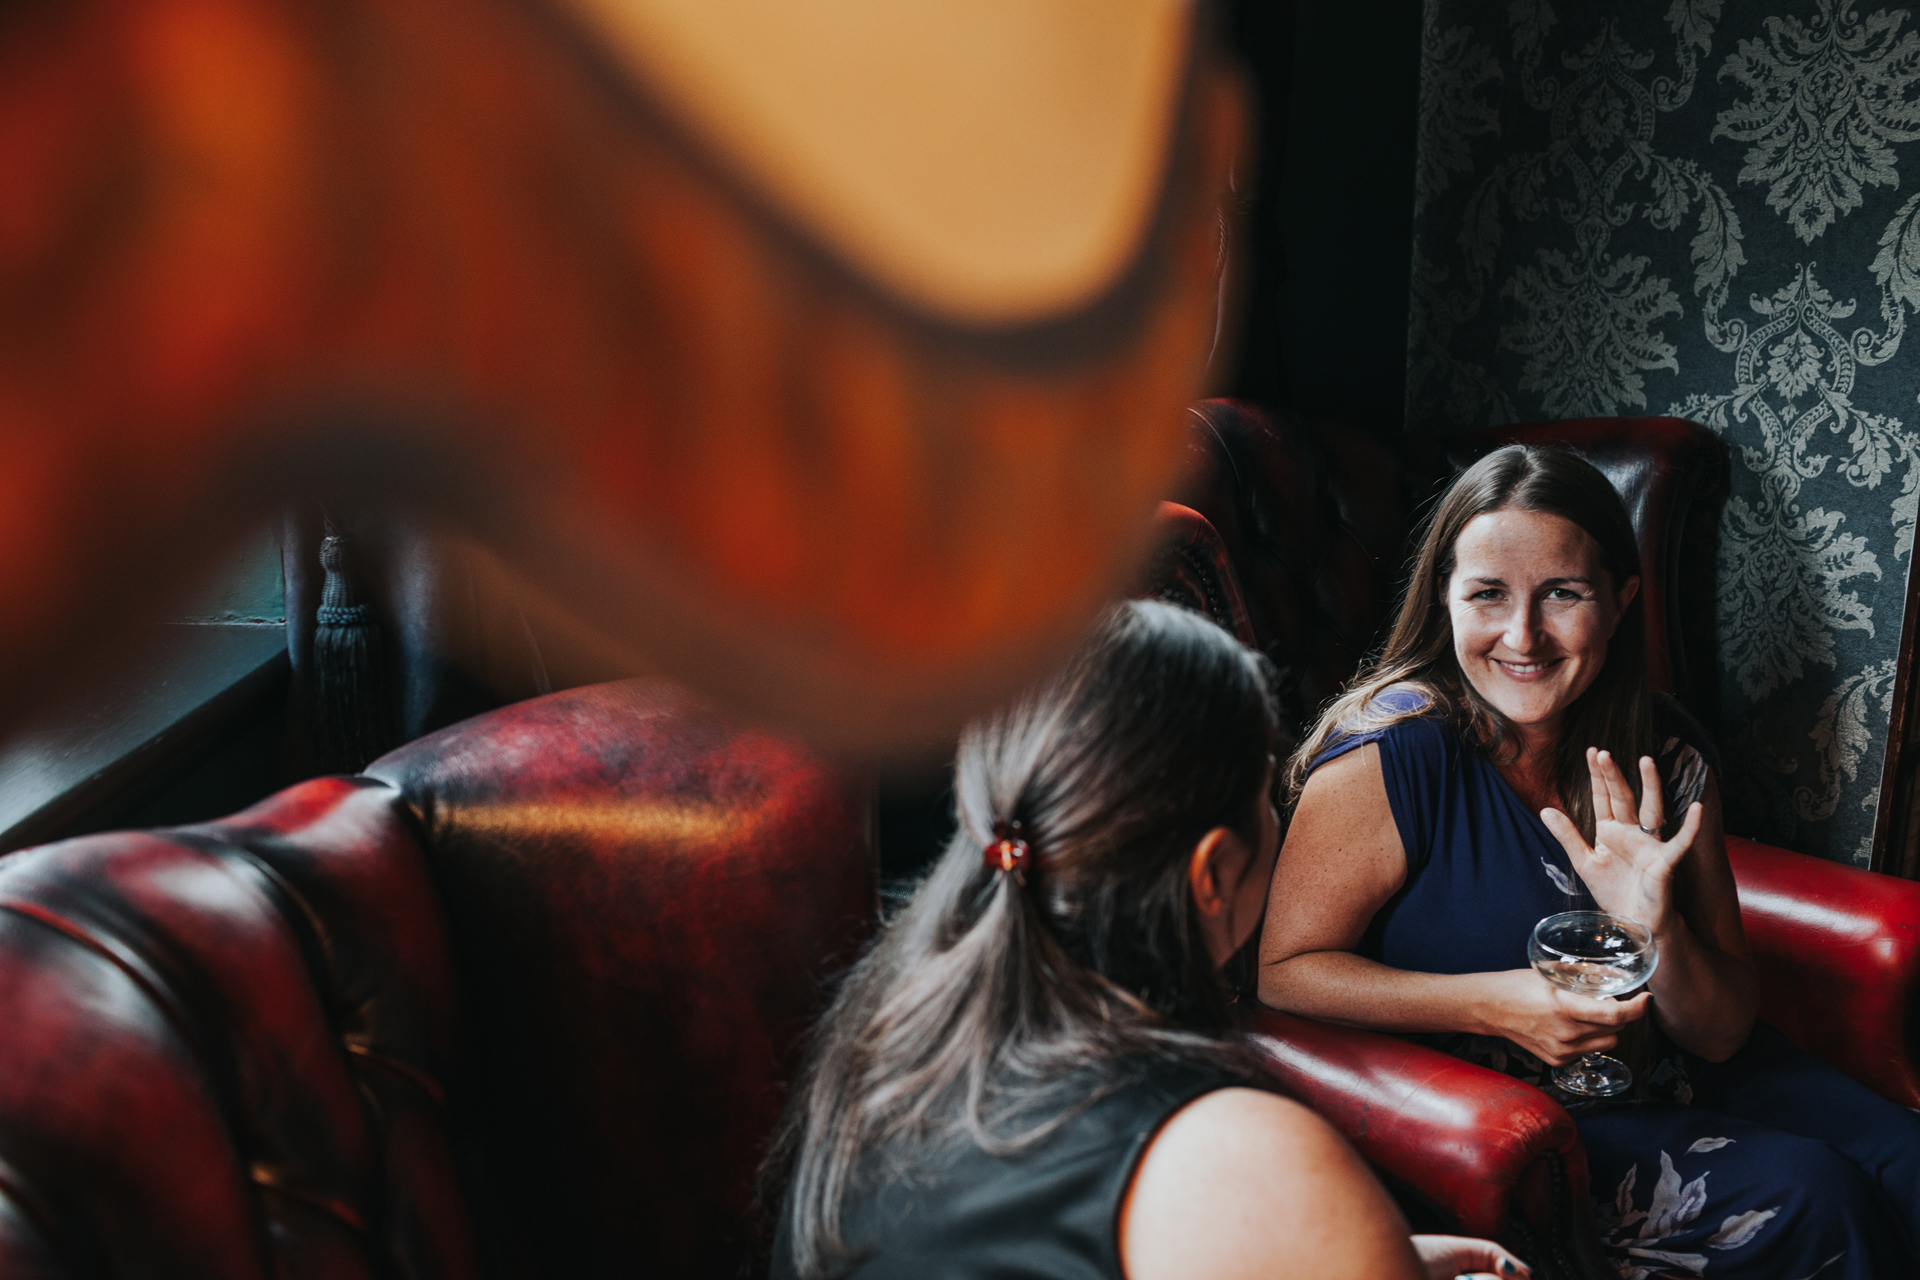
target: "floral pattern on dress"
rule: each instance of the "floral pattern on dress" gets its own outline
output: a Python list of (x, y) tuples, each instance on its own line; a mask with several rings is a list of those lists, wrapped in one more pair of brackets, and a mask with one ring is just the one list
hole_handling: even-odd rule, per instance
[[(1637, 1207), (1634, 1193), (1640, 1166), (1631, 1166), (1616, 1187), (1611, 1201), (1596, 1204), (1596, 1229), (1622, 1280), (1658, 1280), (1671, 1276), (1698, 1277), (1707, 1273), (1709, 1255), (1658, 1246), (1682, 1243), (1677, 1237), (1697, 1234), (1693, 1229), (1707, 1203), (1708, 1172), (1684, 1183), (1668, 1152), (1659, 1152), (1660, 1172), (1645, 1210)], [(1752, 1245), (1781, 1206), (1729, 1214), (1703, 1244), (1710, 1250), (1728, 1251)], [(1699, 1138), (1687, 1150), (1689, 1154), (1708, 1153), (1733, 1144), (1734, 1140), (1722, 1137)]]

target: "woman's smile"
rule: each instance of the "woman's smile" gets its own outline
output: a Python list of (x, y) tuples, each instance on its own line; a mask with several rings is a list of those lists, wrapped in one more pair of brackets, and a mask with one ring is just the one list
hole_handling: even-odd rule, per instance
[(1605, 661), (1608, 642), (1639, 585), (1636, 577), (1616, 588), (1602, 565), (1598, 546), (1589, 534), (1562, 516), (1507, 508), (1482, 514), (1467, 523), (1455, 543), (1454, 565), (1446, 589), (1460, 671), (1482, 697), (1527, 736), (1555, 732), (1567, 708), (1591, 685)]

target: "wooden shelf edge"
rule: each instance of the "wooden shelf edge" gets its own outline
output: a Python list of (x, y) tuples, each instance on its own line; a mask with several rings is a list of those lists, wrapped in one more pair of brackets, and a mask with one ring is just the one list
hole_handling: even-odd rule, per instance
[(258, 707), (262, 699), (283, 686), (289, 672), (283, 627), (173, 625), (161, 629), (150, 657), (131, 672), (49, 721), (0, 744), (0, 854), (61, 837), (91, 812), (116, 801), (126, 790), (194, 753)]

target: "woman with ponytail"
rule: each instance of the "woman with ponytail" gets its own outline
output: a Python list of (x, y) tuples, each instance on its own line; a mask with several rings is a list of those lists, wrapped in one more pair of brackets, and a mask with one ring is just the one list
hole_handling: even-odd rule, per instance
[(1252, 936), (1263, 909), (1280, 833), (1271, 797), (1278, 732), (1262, 661), (1207, 620), (1160, 603), (1119, 606), (1068, 668), (1039, 690), (964, 734), (956, 763), (957, 835), (917, 895), (848, 977), (816, 1031), (767, 1171), (783, 1195), (774, 1247), (775, 1280), (1009, 1277), (1217, 1280), (1286, 1274), (1397, 1280), (1483, 1270), (1516, 1277), (1526, 1270), (1494, 1245), (1448, 1237), (1409, 1237), (1396, 1209), (1345, 1143), (1307, 1110), (1260, 1088), (1234, 1039), (1222, 967)]

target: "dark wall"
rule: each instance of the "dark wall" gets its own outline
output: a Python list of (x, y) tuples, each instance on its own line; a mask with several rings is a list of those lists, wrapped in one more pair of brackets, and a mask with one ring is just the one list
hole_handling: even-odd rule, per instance
[(1242, 1), (1235, 11), (1235, 38), (1267, 102), (1262, 122), (1270, 132), (1247, 236), (1245, 346), (1233, 394), (1378, 430), (1400, 429), (1404, 398), (1421, 19), (1418, 0), (1355, 4)]
[(1283, 347), (1284, 291), (1287, 269), (1281, 230), (1281, 191), (1278, 178), (1286, 148), (1295, 25), (1296, 0), (1233, 0), (1223, 5), (1227, 42), (1243, 63), (1255, 93), (1253, 126), (1257, 145), (1250, 169), (1234, 175), (1240, 223), (1231, 266), (1239, 277), (1241, 316), (1239, 363), (1219, 392), (1277, 406), (1284, 399), (1284, 372), (1279, 355)]

